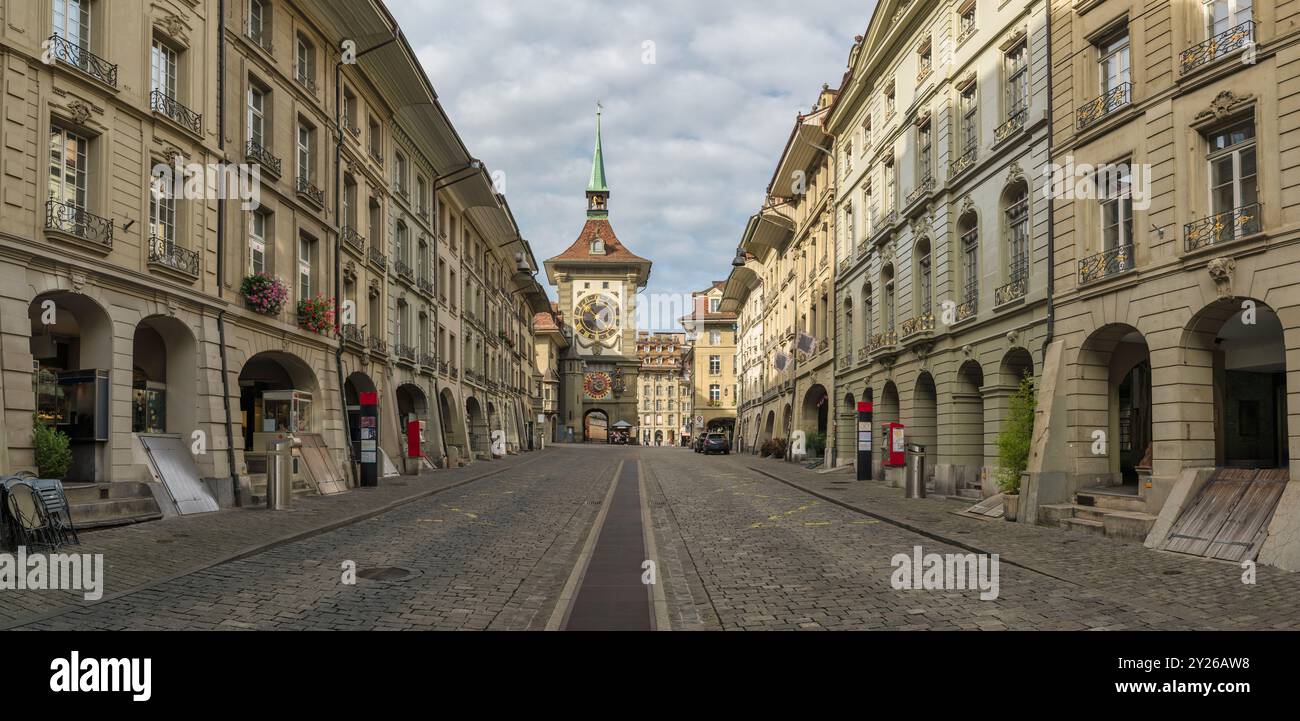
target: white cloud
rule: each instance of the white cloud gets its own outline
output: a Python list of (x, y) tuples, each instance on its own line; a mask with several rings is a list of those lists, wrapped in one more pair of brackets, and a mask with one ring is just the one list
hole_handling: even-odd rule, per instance
[[(479, 2), (441, 0), (389, 0), (388, 4), (424, 66), (457, 129), (473, 154), (507, 175), (507, 198), (539, 261), (558, 253), (574, 240), (583, 223), (597, 99), (602, 102), (606, 165), (611, 191), (611, 221), (622, 240), (636, 253), (654, 260), (650, 292), (687, 293), (724, 277), (747, 218), (756, 211), (797, 112), (810, 108), (823, 83), (839, 83), (853, 36), (864, 31), (875, 3), (869, 0), (846, 7), (842, 0), (805, 0), (796, 6), (774, 0), (705, 4), (683, 0)], [(645, 41), (654, 42), (655, 64), (642, 64)]]

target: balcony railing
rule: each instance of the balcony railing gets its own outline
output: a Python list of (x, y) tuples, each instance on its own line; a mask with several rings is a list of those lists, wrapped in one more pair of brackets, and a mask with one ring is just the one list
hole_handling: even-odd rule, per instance
[(437, 363), (436, 357), (434, 355), (427, 353), (421, 353), (418, 360), (420, 365), (424, 368), (432, 370), (436, 367)]
[(898, 333), (893, 329), (873, 335), (868, 346), (868, 351), (871, 352), (890, 346), (896, 345), (898, 340)]
[(927, 312), (920, 315), (910, 318), (904, 320), (900, 328), (900, 335), (905, 338), (924, 331), (933, 331), (935, 326), (935, 319), (932, 312)]
[(994, 142), (999, 143), (1017, 133), (1023, 129), (1027, 116), (1027, 107), (1020, 107), (1009, 114), (1007, 121), (997, 127), (994, 134)]
[(977, 312), (978, 306), (978, 292), (977, 287), (972, 285), (967, 287), (963, 301), (956, 306), (954, 316), (954, 322), (959, 322), (974, 316)]
[(46, 229), (64, 233), (88, 241), (102, 245), (106, 249), (111, 249), (112, 245), (114, 226), (113, 221), (90, 213), (84, 209), (74, 205), (53, 200), (48, 200), (46, 206)]
[(977, 27), (973, 22), (965, 24), (960, 30), (955, 43), (959, 46), (972, 36), (977, 32)]
[(168, 268), (197, 278), (199, 274), (199, 255), (196, 251), (181, 247), (172, 242), (152, 235), (149, 242), (149, 263)]
[(933, 191), (935, 184), (933, 176), (927, 174), (924, 178), (920, 180), (916, 186), (908, 195), (904, 204), (910, 206), (917, 201), (928, 195)]
[(393, 265), (395, 274), (404, 279), (411, 281), (413, 280), (414, 276), (413, 268), (402, 260), (399, 259), (394, 261)]
[(306, 75), (301, 72), (295, 72), (295, 78), (296, 82), (312, 94), (315, 95), (317, 91), (315, 79)]
[(340, 234), (342, 240), (345, 245), (350, 246), (359, 252), (364, 253), (366, 245), (365, 239), (355, 228), (345, 225), (342, 229)]
[(995, 305), (1002, 305), (1023, 297), (1027, 294), (1028, 286), (1028, 267), (1026, 262), (1022, 261), (1013, 264), (1008, 283), (995, 289)]
[(366, 347), (365, 331), (360, 327), (355, 324), (346, 324), (341, 327), (341, 334), (342, 340), (346, 343), (350, 343), (362, 347)]
[(1103, 95), (1084, 104), (1077, 112), (1077, 130), (1083, 130), (1099, 121), (1117, 110), (1126, 106), (1131, 102), (1132, 83), (1126, 82), (1117, 86)]
[(1126, 244), (1093, 255), (1079, 261), (1079, 283), (1084, 284), (1098, 280), (1130, 270), (1134, 267), (1133, 248), (1131, 244)]
[(862, 363), (866, 361), (872, 348), (869, 342), (867, 347), (860, 348), (857, 352), (857, 362)]
[(1199, 67), (1253, 44), (1255, 24), (1253, 20), (1248, 20), (1180, 53), (1181, 74), (1186, 74)]
[(369, 259), (371, 263), (382, 269), (387, 269), (387, 259), (379, 249), (372, 245), (369, 249)]
[(449, 372), (449, 363), (446, 361), (438, 361), (438, 368), (439, 372), (445, 375)]
[(1261, 232), (1262, 227), (1260, 213), (1261, 209), (1260, 204), (1255, 203), (1212, 215), (1185, 225), (1185, 251), (1190, 252), (1201, 248), (1224, 243)]
[(932, 73), (932, 64), (922, 64), (918, 70), (916, 77), (916, 82), (918, 86), (924, 82)]
[(265, 170), (277, 176), (281, 175), (282, 163), (281, 159), (275, 156), (268, 148), (253, 140), (248, 140), (246, 144), (245, 159), (251, 162), (256, 162)]
[(91, 77), (113, 88), (117, 87), (118, 66), (105, 60), (91, 52), (87, 49), (56, 34), (48, 39), (50, 57), (75, 67)]
[(435, 294), (434, 286), (432, 280), (426, 277), (421, 277), (416, 281), (418, 290), (426, 294), (431, 297)]
[(369, 340), (369, 349), (373, 352), (387, 355), (388, 350), (386, 341), (373, 336)]
[(202, 134), (202, 116), (181, 103), (174, 98), (159, 90), (155, 89), (150, 93), (150, 104), (151, 110), (162, 114), (188, 130), (196, 134)]
[(295, 187), (297, 192), (313, 203), (324, 208), (324, 191), (315, 185), (308, 177), (302, 176), (298, 176)]
[(977, 146), (971, 145), (962, 151), (960, 155), (950, 164), (950, 177), (954, 177), (960, 174), (974, 165), (977, 158)]

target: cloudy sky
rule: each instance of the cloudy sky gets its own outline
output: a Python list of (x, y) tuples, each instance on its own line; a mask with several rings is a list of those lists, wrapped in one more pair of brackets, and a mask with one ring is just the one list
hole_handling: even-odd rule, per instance
[(650, 293), (690, 293), (726, 276), (746, 219), (756, 211), (798, 111), (810, 109), (823, 83), (839, 83), (853, 36), (864, 32), (875, 0), (810, 0), (731, 0), (710, 4), (686, 0), (492, 0), (387, 0), (469, 150), (492, 170), (505, 172), (505, 195), (539, 262), (570, 246), (582, 227), (593, 143), (595, 102), (605, 107), (602, 123), (612, 225), (628, 248), (653, 261)]

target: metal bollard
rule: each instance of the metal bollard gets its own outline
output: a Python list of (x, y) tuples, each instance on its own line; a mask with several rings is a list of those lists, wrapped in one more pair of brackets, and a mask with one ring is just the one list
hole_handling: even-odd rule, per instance
[(909, 442), (907, 449), (905, 491), (905, 498), (926, 498), (925, 473), (925, 446)]
[(277, 439), (271, 442), (268, 454), (267, 473), (267, 509), (272, 510), (288, 510), (292, 493), (292, 449), (299, 443), (292, 437)]

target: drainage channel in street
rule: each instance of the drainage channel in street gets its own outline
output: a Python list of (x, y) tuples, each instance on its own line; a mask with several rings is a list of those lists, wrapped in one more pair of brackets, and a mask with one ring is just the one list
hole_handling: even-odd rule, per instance
[(607, 503), (603, 522), (563, 628), (572, 631), (614, 630), (629, 631), (653, 631), (650, 587), (642, 582), (642, 565), (647, 557), (644, 533), (637, 462), (622, 463)]

